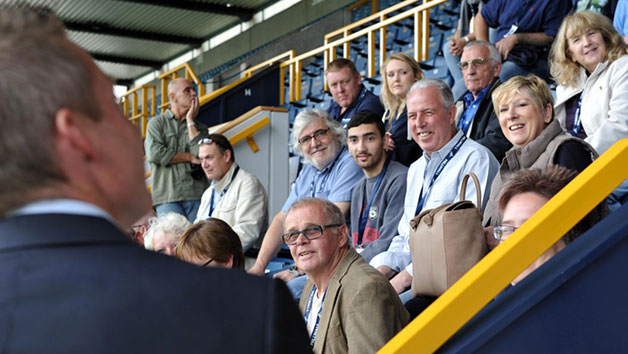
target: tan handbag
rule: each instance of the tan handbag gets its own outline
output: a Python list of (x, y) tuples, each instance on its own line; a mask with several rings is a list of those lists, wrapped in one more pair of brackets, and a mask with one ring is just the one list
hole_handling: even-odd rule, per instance
[(460, 195), (464, 198), (469, 175), (473, 180), (476, 188), (478, 204), (477, 208), (471, 201), (464, 200), (443, 205), (437, 208), (423, 211), (410, 222), (409, 242), (413, 265), (412, 293), (416, 295), (439, 296), (444, 292), (485, 255), (488, 249), (486, 242), (482, 225), (481, 193), (480, 184), (475, 174), (469, 173), (463, 178)]

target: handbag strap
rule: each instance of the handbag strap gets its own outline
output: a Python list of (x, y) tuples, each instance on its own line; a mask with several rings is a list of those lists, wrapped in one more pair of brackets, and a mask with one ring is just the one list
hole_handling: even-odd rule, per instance
[(461, 194), (461, 200), (464, 200), (466, 193), (466, 188), (469, 177), (473, 179), (476, 188), (477, 206), (479, 210), (482, 210), (482, 204), (480, 184), (478, 179), (476, 175), (472, 172), (469, 172), (469, 173), (465, 175), (462, 182), (460, 196)]

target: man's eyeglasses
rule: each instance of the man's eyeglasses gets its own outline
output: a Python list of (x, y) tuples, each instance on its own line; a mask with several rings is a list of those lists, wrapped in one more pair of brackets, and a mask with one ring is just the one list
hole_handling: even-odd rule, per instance
[(497, 225), (499, 226), (495, 226), (493, 230), (493, 234), (494, 238), (500, 241), (503, 241), (511, 235), (514, 231), (518, 229), (518, 227), (507, 226), (503, 225)]
[(209, 260), (202, 264), (201, 267), (205, 267), (211, 264), (212, 261), (213, 263), (213, 258), (209, 258)]
[(487, 63), (487, 61), (482, 58), (477, 58), (470, 61), (460, 61), (458, 64), (459, 68), (463, 71), (467, 70), (468, 69), (470, 65), (475, 69)]
[(304, 136), (300, 138), (299, 139), (298, 141), (300, 145), (306, 145), (310, 143), (312, 139), (314, 139), (318, 140), (327, 134), (330, 129), (331, 128), (326, 128), (328, 129), (320, 129), (314, 132), (313, 134)]
[(296, 244), (299, 235), (303, 234), (305, 238), (311, 241), (318, 238), (322, 236), (324, 230), (330, 228), (338, 227), (342, 224), (332, 224), (328, 225), (315, 225), (299, 231), (294, 231), (283, 234), (281, 237), (284, 243), (288, 245), (292, 245)]

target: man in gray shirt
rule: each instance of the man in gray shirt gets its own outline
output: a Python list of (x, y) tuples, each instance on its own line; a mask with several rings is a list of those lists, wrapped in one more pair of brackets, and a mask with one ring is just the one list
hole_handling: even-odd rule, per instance
[(381, 116), (371, 111), (361, 111), (354, 115), (347, 126), (347, 145), (351, 154), (366, 176), (358, 181), (354, 187), (352, 193), (350, 213), (351, 219), (351, 238), (353, 247), (368, 261), (377, 254), (386, 250), (392, 239), (397, 233), (397, 226), (403, 213), (403, 206), (406, 189), (406, 183), (407, 167), (397, 162), (388, 159), (384, 149), (385, 129)]

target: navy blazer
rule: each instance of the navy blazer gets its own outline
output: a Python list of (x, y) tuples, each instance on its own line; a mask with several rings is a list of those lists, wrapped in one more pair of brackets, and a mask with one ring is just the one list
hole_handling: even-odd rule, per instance
[(303, 319), (285, 286), (280, 281), (248, 275), (240, 271), (197, 267), (166, 256), (147, 251), (132, 243), (116, 226), (102, 218), (75, 215), (43, 214), (14, 217), (0, 221), (0, 353), (11, 353), (311, 353)]

